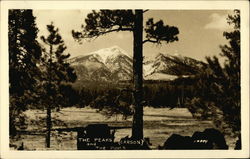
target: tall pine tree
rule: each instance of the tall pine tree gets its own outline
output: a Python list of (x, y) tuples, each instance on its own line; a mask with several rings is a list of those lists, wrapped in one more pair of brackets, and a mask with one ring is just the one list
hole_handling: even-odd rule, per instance
[[(154, 23), (153, 18), (147, 20), (145, 28), (143, 26), (143, 14), (149, 10), (143, 10), (139, 9), (137, 10), (107, 10), (93, 11), (87, 15), (87, 17), (85, 20), (86, 25), (82, 27), (84, 29), (80, 32), (72, 31), (74, 39), (95, 38), (108, 33), (115, 32), (124, 31), (128, 31), (133, 33), (133, 80), (134, 88), (133, 92), (134, 96), (134, 108), (135, 112), (133, 117), (132, 130), (132, 138), (137, 139), (143, 139), (143, 83), (143, 71), (142, 67), (143, 57), (143, 44), (147, 42), (155, 43), (160, 44), (164, 41), (168, 43), (173, 42), (178, 40), (178, 36), (179, 32), (178, 28), (173, 26), (165, 25), (162, 20)], [(146, 34), (146, 39), (143, 41), (143, 29)]]
[(50, 147), (50, 134), (52, 125), (51, 116), (51, 110), (54, 108), (59, 107), (63, 98), (60, 87), (63, 83), (72, 82), (76, 81), (76, 75), (73, 68), (67, 63), (67, 59), (69, 58), (70, 54), (64, 54), (66, 47), (59, 32), (59, 29), (54, 26), (52, 22), (50, 25), (47, 25), (47, 29), (49, 33), (48, 37), (41, 36), (41, 40), (43, 41), (44, 45), (43, 50), (42, 67), (44, 78), (44, 82), (43, 80), (42, 85), (45, 89), (44, 96), (44, 104), (46, 105), (47, 113), (47, 117), (46, 121), (47, 125), (46, 144), (46, 147)]
[(35, 89), (40, 75), (41, 75), (38, 65), (39, 61), (41, 57), (41, 49), (39, 44), (36, 39), (38, 30), (36, 26), (35, 19), (33, 15), (32, 10), (22, 10), (16, 9), (14, 10), (9, 10), (8, 32), (9, 42), (9, 82), (10, 104), (10, 112), (9, 116), (10, 118), (9, 122), (10, 126), (10, 135), (15, 135), (16, 128), (17, 124), (17, 120), (28, 105), (34, 102), (33, 98), (35, 93)]

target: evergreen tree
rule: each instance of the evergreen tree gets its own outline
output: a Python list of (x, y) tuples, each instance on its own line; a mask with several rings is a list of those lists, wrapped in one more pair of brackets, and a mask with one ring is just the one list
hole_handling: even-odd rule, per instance
[(142, 67), (143, 57), (143, 43), (149, 42), (159, 44), (164, 41), (168, 43), (171, 42), (177, 41), (178, 39), (177, 35), (179, 32), (178, 28), (174, 27), (175, 26), (164, 25), (163, 21), (154, 22), (152, 18), (148, 19), (145, 28), (146, 38), (147, 39), (143, 40), (143, 14), (148, 10), (134, 10), (136, 11), (128, 10), (102, 10), (98, 11), (93, 11), (87, 15), (87, 17), (85, 20), (86, 24), (83, 28), (83, 31), (79, 32), (72, 31), (73, 37), (76, 39), (90, 38), (94, 38), (108, 33), (122, 31), (128, 31), (133, 33), (133, 70), (134, 88), (133, 92), (134, 96), (134, 114), (132, 128), (132, 138), (139, 139), (143, 139), (143, 108), (142, 104), (143, 100), (143, 71)]
[(43, 99), (44, 97), (44, 104), (46, 105), (47, 113), (47, 121), (46, 119), (47, 124), (46, 145), (48, 147), (50, 147), (50, 133), (52, 125), (51, 118), (51, 109), (56, 108), (54, 107), (59, 107), (61, 103), (59, 102), (63, 101), (63, 97), (61, 92), (60, 91), (60, 87), (63, 83), (68, 82), (74, 82), (76, 79), (76, 75), (73, 69), (66, 60), (69, 58), (70, 54), (64, 54), (66, 47), (59, 32), (59, 29), (54, 26), (52, 22), (50, 25), (47, 25), (47, 29), (49, 33), (48, 37), (41, 36), (41, 39), (44, 43), (42, 63), (43, 62), (42, 68), (44, 81), (43, 80), (42, 85), (45, 89)]
[(217, 57), (207, 57), (208, 65), (204, 66), (204, 70), (196, 77), (197, 83), (195, 86), (197, 89), (196, 97), (189, 101), (187, 105), (193, 115), (203, 119), (211, 118), (215, 122), (216, 126), (226, 133), (232, 133), (235, 137), (240, 135), (241, 127), (241, 119), (240, 84), (240, 14), (239, 10), (235, 10), (233, 15), (228, 15), (228, 23), (234, 26), (234, 30), (230, 32), (224, 32), (224, 37), (229, 40), (229, 44), (221, 46), (221, 56), (226, 58), (224, 65), (225, 66), (221, 66)]
[(41, 57), (41, 49), (39, 44), (36, 39), (38, 30), (35, 23), (35, 18), (33, 15), (32, 10), (20, 10), (17, 9), (13, 10), (9, 10), (8, 32), (9, 44), (9, 82), (10, 104), (10, 112), (9, 117), (10, 131), (10, 135), (15, 135), (16, 127), (17, 126), (16, 119), (18, 119), (22, 113), (22, 111), (26, 110), (28, 105), (35, 102), (33, 99), (34, 95), (35, 95), (37, 82), (39, 80), (41, 73), (38, 67), (38, 64)]

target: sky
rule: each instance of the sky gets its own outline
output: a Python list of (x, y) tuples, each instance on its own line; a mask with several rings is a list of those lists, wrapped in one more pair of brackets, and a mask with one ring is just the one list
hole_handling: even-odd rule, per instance
[[(145, 43), (143, 47), (143, 53), (146, 58), (151, 58), (160, 53), (173, 55), (177, 54), (190, 57), (204, 61), (206, 56), (213, 56), (215, 55), (219, 57), (220, 51), (219, 45), (227, 44), (227, 40), (223, 36), (223, 32), (231, 30), (232, 27), (228, 25), (226, 19), (228, 14), (232, 14), (233, 10), (150, 10), (144, 13), (144, 24), (148, 18), (154, 18), (154, 21), (163, 20), (165, 24), (178, 27), (180, 33), (178, 34), (179, 41), (171, 43), (162, 43), (162, 45), (158, 45), (150, 43)], [(36, 19), (37, 26), (39, 30), (38, 37), (49, 34), (45, 26), (52, 22), (57, 27), (67, 47), (67, 53), (71, 53), (71, 57), (87, 54), (91, 52), (99, 50), (99, 49), (111, 47), (115, 45), (119, 46), (132, 56), (133, 44), (132, 32), (116, 32), (107, 34), (99, 37), (91, 41), (84, 41), (80, 44), (74, 40), (71, 34), (72, 30), (80, 31), (81, 25), (84, 24), (84, 20), (89, 12), (92, 12), (89, 10), (32, 10)]]

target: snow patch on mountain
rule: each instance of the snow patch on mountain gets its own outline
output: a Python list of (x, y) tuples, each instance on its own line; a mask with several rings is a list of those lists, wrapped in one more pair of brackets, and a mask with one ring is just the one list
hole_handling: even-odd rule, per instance
[(118, 56), (127, 56), (131, 58), (129, 54), (124, 50), (118, 46), (115, 45), (115, 46), (108, 48), (101, 49), (87, 54), (84, 56), (93, 55), (95, 57), (99, 58), (100, 56), (100, 61), (104, 63), (106, 63), (108, 59), (114, 59)]
[(155, 68), (152, 66), (154, 65), (153, 61), (147, 61), (149, 62), (145, 62), (143, 66), (143, 70), (144, 74), (145, 77), (151, 74), (155, 71)]

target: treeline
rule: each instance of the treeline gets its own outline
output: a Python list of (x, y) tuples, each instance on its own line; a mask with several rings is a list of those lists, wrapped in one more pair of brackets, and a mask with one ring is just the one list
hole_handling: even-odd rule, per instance
[[(88, 81), (84, 81), (81, 86), (77, 85), (77, 86), (73, 84), (73, 87), (67, 86), (64, 91), (67, 98), (68, 103), (63, 106), (70, 106), (75, 105), (79, 107), (92, 106), (90, 107), (98, 108), (98, 103), (96, 102), (102, 98), (110, 98), (98, 102), (102, 102), (102, 105), (110, 106), (113, 101), (108, 101), (109, 99), (115, 101), (115, 99), (119, 97), (118, 101), (119, 100), (123, 100), (123, 102), (127, 102), (128, 104), (133, 105), (133, 98), (132, 83), (126, 82), (128, 83), (114, 83), (104, 82), (100, 83)], [(191, 81), (187, 79), (181, 79), (174, 81), (144, 81), (144, 105), (155, 107), (172, 107), (170, 108), (179, 107), (184, 107), (184, 103), (186, 98), (192, 98), (195, 94), (195, 89), (193, 85), (193, 80)]]
[(147, 83), (147, 81), (144, 85), (144, 99), (146, 102), (148, 106), (157, 107), (168, 107), (172, 108), (177, 107), (184, 107), (184, 103), (186, 98), (194, 95), (194, 89), (192, 85), (188, 85), (186, 82), (178, 83), (174, 81), (168, 81), (170, 82), (165, 82)]

